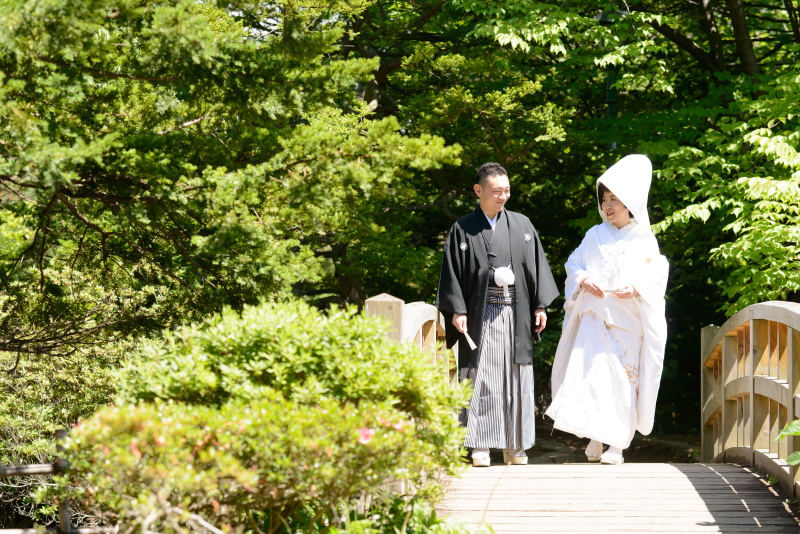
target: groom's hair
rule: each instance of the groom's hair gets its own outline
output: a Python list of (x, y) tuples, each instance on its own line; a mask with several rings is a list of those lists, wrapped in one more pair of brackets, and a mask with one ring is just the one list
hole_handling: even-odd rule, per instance
[(475, 181), (476, 184), (483, 186), (490, 177), (495, 176), (507, 176), (507, 172), (500, 164), (492, 162), (486, 162), (478, 170), (476, 174)]

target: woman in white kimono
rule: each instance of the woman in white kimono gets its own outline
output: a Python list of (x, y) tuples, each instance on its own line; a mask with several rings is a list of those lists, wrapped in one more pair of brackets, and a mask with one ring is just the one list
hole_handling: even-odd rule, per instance
[[(647, 209), (647, 200), (652, 174), (651, 162), (644, 155), (629, 155), (610, 168), (597, 181), (598, 206), (604, 222), (588, 230), (578, 249), (567, 260), (565, 319), (553, 366), (552, 377), (553, 402), (545, 413), (554, 420), (554, 427), (591, 440), (586, 450), (589, 460), (610, 464), (623, 464), (622, 450), (628, 447), (637, 429), (643, 434), (649, 434), (653, 426), (656, 400), (662, 371), (666, 332), (664, 296), (668, 272), (668, 261), (659, 252), (658, 244), (651, 230)], [(611, 446), (603, 453), (603, 444)]]

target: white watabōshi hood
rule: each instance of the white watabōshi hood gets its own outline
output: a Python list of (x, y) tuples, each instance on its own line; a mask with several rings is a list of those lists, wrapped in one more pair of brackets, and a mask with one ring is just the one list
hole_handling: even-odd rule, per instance
[[(650, 223), (647, 208), (647, 200), (652, 178), (652, 166), (650, 161), (645, 155), (627, 155), (608, 169), (596, 182), (595, 192), (601, 182), (612, 192), (616, 195), (634, 216), (636, 222), (649, 229)], [(604, 222), (608, 222), (599, 202), (598, 208)]]

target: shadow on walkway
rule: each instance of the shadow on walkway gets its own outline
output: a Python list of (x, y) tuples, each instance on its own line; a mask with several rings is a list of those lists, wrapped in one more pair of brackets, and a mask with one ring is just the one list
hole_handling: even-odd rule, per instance
[(797, 507), (789, 504), (779, 484), (769, 484), (768, 480), (752, 469), (731, 464), (673, 464), (674, 468), (683, 473), (692, 484), (708, 510), (714, 518), (714, 522), (703, 522), (697, 524), (717, 528), (717, 532), (730, 533), (758, 532), (771, 533), (800, 533), (800, 524), (798, 520)]

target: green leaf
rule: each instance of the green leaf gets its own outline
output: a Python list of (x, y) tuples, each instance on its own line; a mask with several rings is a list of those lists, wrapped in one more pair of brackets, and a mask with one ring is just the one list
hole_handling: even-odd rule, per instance
[(800, 419), (791, 422), (783, 429), (779, 433), (775, 441), (779, 440), (791, 435), (800, 435)]

